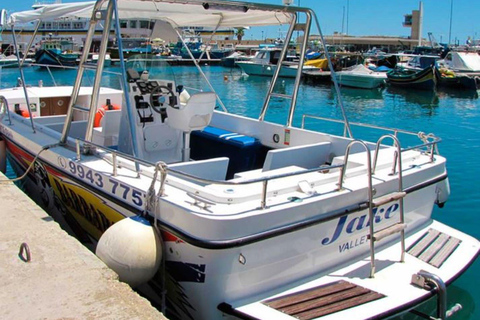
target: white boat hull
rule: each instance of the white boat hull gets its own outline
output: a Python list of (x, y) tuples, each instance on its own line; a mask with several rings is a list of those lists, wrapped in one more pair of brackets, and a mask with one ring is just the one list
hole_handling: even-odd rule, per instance
[(343, 72), (337, 72), (336, 74), (339, 85), (358, 88), (371, 89), (380, 87), (384, 85), (386, 77), (380, 76), (360, 75), (341, 73)]
[[(246, 306), (315, 279), (321, 282), (334, 270), (347, 263), (362, 262), (369, 253), (368, 228), (368, 211), (365, 206), (366, 180), (361, 174), (365, 168), (353, 169), (351, 178), (346, 180), (345, 191), (335, 192), (338, 172), (308, 174), (303, 179), (317, 181), (319, 193), (302, 196), (302, 202), (291, 202), (281, 195), (291, 182), (291, 178), (279, 179), (278, 184), (270, 181), (266, 209), (259, 209), (261, 184), (238, 186), (227, 192), (225, 186), (213, 184), (197, 189), (198, 194), (218, 203), (213, 207), (192, 206), (186, 191), (179, 187), (177, 178), (169, 177), (165, 198), (161, 198), (158, 210), (154, 214), (162, 228), (162, 235), (166, 250), (166, 268), (169, 291), (170, 312), (182, 318), (207, 319), (221, 319), (222, 315), (216, 307), (224, 302), (237, 306)], [(73, 223), (73, 231), (81, 230), (83, 238), (96, 239), (112, 224), (125, 217), (142, 213), (146, 195), (151, 180), (148, 175), (137, 179), (126, 162), (115, 177), (109, 162), (93, 156), (86, 156), (77, 162), (75, 150), (55, 147), (43, 152), (38, 163), (30, 174), (30, 192), (53, 212)], [(444, 160), (439, 156), (436, 162), (427, 164), (428, 168), (414, 174), (406, 172), (404, 178), (405, 188), (413, 190), (404, 198), (407, 233), (411, 234), (431, 223), (430, 216), (439, 191), (447, 188)], [(58, 134), (38, 125), (37, 133), (31, 133), (29, 120), (13, 114), (14, 126), (9, 126), (6, 118), (1, 122), (0, 131), (6, 141), (9, 156), (20, 174), (44, 145), (58, 141)], [(386, 156), (381, 158), (377, 177), (382, 177), (376, 185), (377, 192), (384, 193), (396, 189), (396, 179), (390, 175), (391, 152), (383, 151)], [(392, 202), (378, 208), (374, 227), (379, 230), (398, 220), (399, 203)], [(251, 128), (258, 126), (258, 121), (217, 113), (212, 123)], [(379, 258), (384, 247), (397, 244), (398, 236), (393, 236), (384, 240), (378, 249)], [(405, 163), (424, 162), (415, 151), (404, 158)], [(361, 154), (353, 154), (351, 159), (352, 163), (359, 163), (366, 158)], [(281, 126), (270, 124), (262, 131), (283, 130)], [(478, 249), (478, 243), (465, 236), (463, 240)], [(292, 139), (302, 133), (292, 128)], [(259, 314), (261, 318), (269, 318), (270, 312)], [(418, 187), (419, 182), (431, 180), (428, 184)], [(351, 319), (364, 319), (365, 314)], [(471, 253), (463, 259), (473, 259)], [(308, 134), (310, 140), (316, 134)], [(401, 253), (396, 249), (396, 258)]]
[[(261, 76), (267, 76), (272, 77), (277, 67), (276, 65), (268, 64), (256, 63), (248, 61), (237, 61), (236, 63), (242, 70), (242, 72), (248, 75)], [(279, 75), (280, 77), (284, 77), (295, 78), (297, 74), (298, 68), (297, 66), (285, 66), (281, 68)], [(306, 66), (303, 69), (303, 71), (309, 71), (318, 70), (318, 68)]]

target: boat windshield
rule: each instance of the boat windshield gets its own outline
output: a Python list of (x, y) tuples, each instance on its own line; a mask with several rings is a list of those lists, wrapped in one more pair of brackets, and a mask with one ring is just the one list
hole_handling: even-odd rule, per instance
[(133, 70), (137, 71), (140, 76), (143, 73), (147, 72), (150, 78), (169, 80), (175, 81), (175, 76), (173, 68), (169, 64), (166, 59), (159, 56), (153, 55), (137, 54), (139, 55), (134, 55), (128, 58), (126, 65), (126, 70)]

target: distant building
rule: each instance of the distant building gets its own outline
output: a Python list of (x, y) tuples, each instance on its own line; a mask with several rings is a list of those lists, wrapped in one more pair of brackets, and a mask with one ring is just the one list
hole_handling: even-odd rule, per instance
[(411, 14), (406, 14), (404, 15), (404, 19), (403, 26), (411, 28), (411, 33), (410, 38), (414, 40), (417, 40), (417, 45), (421, 46), (422, 37), (423, 13), (423, 3), (419, 1), (419, 9), (417, 10), (413, 10)]
[[(403, 26), (411, 28), (411, 34), (407, 37), (397, 37), (376, 35), (370, 36), (352, 36), (336, 32), (332, 35), (323, 36), (328, 45), (338, 47), (342, 47), (350, 51), (366, 51), (375, 47), (387, 52), (403, 50), (410, 50), (417, 46), (421, 46), (423, 41), (422, 34), (423, 6), (422, 2), (419, 2), (419, 10), (413, 10), (411, 14), (404, 15), (404, 19)], [(321, 43), (319, 35), (310, 35), (310, 42), (315, 43)]]

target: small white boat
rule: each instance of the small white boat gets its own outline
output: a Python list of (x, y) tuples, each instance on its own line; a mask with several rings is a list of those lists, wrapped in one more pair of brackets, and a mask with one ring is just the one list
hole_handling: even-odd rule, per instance
[[(0, 54), (0, 67), (5, 68), (15, 68), (19, 66), (18, 60), (16, 55), (12, 55), (6, 56), (4, 54)], [(31, 58), (26, 58), (24, 62), (25, 67), (33, 62)], [(20, 61), (22, 60), (21, 58)]]
[[(258, 119), (228, 113), (198, 63), (204, 85), (212, 89), (190, 95), (183, 90), (180, 76), (163, 72), (155, 73), (120, 62), (120, 90), (101, 86), (112, 82), (101, 81), (106, 72), (103, 68), (110, 28), (104, 27), (97, 65), (86, 63), (91, 42), (86, 41), (73, 86), (53, 87), (24, 86), (0, 90), (0, 157), (7, 157), (18, 175), (27, 172), (24, 189), (56, 218), (63, 220), (83, 239), (92, 241), (100, 258), (133, 287), (151, 281), (146, 294), (161, 304), (169, 317), (181, 319), (353, 319), (386, 318), (410, 310), (440, 292), (438, 317), (446, 318), (445, 285), (451, 283), (474, 262), (480, 251), (478, 240), (432, 219), (433, 205), (443, 206), (450, 192), (445, 158), (436, 152), (440, 139), (433, 135), (364, 125), (376, 139), (370, 142), (355, 139), (342, 104), (344, 135), (335, 135), (293, 126), (301, 75), (299, 68), (291, 91), (278, 91), (280, 70), (275, 70)], [(175, 27), (201, 25), (215, 28), (244, 26), (289, 25), (287, 44), (298, 30), (303, 33), (299, 39), (309, 39), (310, 25), (319, 25), (314, 11), (308, 8), (228, 1), (182, 0), (157, 1), (137, 0), (101, 0), (92, 3), (56, 4), (28, 12), (15, 13), (11, 20), (27, 23), (44, 18), (89, 17), (106, 26), (112, 22), (119, 31), (120, 19), (135, 18), (166, 21)], [(265, 120), (273, 97), (290, 102), (285, 124), (272, 123)], [(92, 87), (82, 85), (85, 69), (96, 71)], [(302, 42), (298, 64), (301, 69), (308, 42)], [(279, 66), (286, 60), (286, 51), (277, 58)], [(85, 39), (93, 39), (93, 25)], [(121, 32), (115, 32), (119, 44)]]
[(384, 85), (386, 81), (387, 77), (386, 72), (379, 72), (371, 70), (363, 65), (359, 64), (352, 67), (335, 73), (338, 83), (343, 86), (353, 87), (358, 88), (371, 89), (380, 87)]
[(439, 86), (475, 90), (480, 89), (480, 55), (476, 52), (449, 51), (444, 59), (437, 60), (435, 72)]
[(397, 54), (397, 59), (402, 59), (402, 61), (397, 63), (396, 66), (397, 68), (401, 68), (409, 70), (413, 70), (418, 71), (423, 70), (431, 65), (435, 65), (436, 61), (440, 59), (440, 56), (430, 55), (421, 55), (401, 54)]
[[(242, 72), (248, 75), (263, 76), (267, 76), (272, 77), (274, 74), (278, 64), (279, 58), (282, 52), (282, 48), (278, 47), (265, 47), (257, 51), (254, 57), (250, 59), (242, 61), (237, 61), (234, 63), (242, 69)], [(279, 74), (280, 77), (285, 77), (296, 78), (298, 71), (298, 58), (295, 56), (291, 56), (290, 59), (286, 59), (282, 64)], [(303, 65), (302, 71), (311, 71), (318, 70), (320, 69), (312, 66)]]
[(445, 68), (454, 72), (465, 74), (480, 74), (480, 55), (474, 51), (470, 52), (464, 51), (449, 51), (445, 57), (445, 58), (437, 61), (437, 68)]

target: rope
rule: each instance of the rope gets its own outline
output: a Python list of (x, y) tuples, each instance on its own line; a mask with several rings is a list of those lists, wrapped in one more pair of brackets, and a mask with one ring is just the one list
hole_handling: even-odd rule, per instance
[[(426, 134), (423, 132), (419, 132), (418, 135), (419, 138), (426, 144), (430, 142), (429, 139), (436, 139), (436, 136), (432, 133)], [(437, 154), (439, 154), (438, 147), (437, 143), (435, 143), (432, 150), (433, 151)]]
[(47, 150), (53, 147), (55, 147), (59, 145), (59, 143), (54, 143), (56, 144), (52, 144), (44, 146), (36, 155), (33, 160), (30, 164), (25, 172), (22, 176), (13, 179), (1, 180), (0, 179), (0, 183), (6, 183), (15, 182), (24, 179), (31, 170), (42, 152)]
[[(143, 213), (144, 218), (150, 212), (154, 212), (154, 227), (161, 242), (162, 254), (162, 260), (160, 268), (162, 269), (161, 284), (162, 289), (160, 293), (161, 295), (161, 301), (162, 311), (165, 315), (166, 309), (166, 292), (167, 294), (166, 285), (166, 263), (165, 265), (166, 257), (166, 248), (164, 244), (160, 229), (157, 224), (158, 218), (158, 198), (164, 195), (164, 187), (168, 168), (166, 163), (160, 161), (156, 163), (154, 175), (150, 186), (147, 193), (145, 209)], [(156, 196), (155, 194), (155, 184), (157, 180), (159, 171), (161, 175), (160, 180), (160, 187)]]
[(424, 132), (420, 132), (419, 131), (418, 136), (424, 143), (428, 143), (429, 141), (429, 139), (435, 139), (436, 137), (433, 133), (425, 134)]
[[(144, 208), (143, 216), (145, 216), (150, 212), (154, 212), (156, 215), (157, 202), (157, 198), (164, 195), (164, 186), (167, 174), (167, 167), (166, 163), (160, 161), (156, 163), (155, 167), (155, 171), (152, 180), (151, 184), (147, 192), (145, 210)], [(159, 190), (157, 194), (155, 194), (155, 184), (158, 178), (159, 171), (161, 175), (160, 180), (160, 186)], [(156, 225), (156, 218), (155, 223)]]

